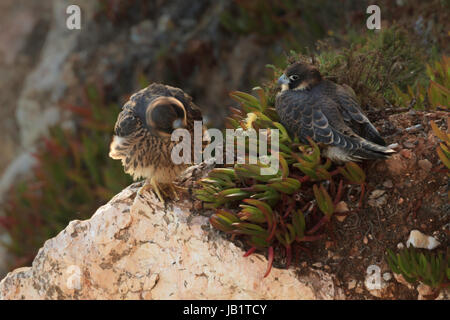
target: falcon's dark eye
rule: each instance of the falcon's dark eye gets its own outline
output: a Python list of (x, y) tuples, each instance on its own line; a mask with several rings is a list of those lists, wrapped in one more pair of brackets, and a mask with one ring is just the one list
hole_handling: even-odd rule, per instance
[(289, 79), (293, 81), (295, 81), (299, 79), (299, 76), (294, 74), (294, 75), (289, 76)]

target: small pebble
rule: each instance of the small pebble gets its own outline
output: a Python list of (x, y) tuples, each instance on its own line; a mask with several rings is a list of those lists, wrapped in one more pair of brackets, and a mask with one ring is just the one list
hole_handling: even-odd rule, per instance
[(348, 285), (348, 289), (351, 290), (355, 288), (357, 283), (358, 282), (354, 279), (353, 279), (349, 281)]
[(335, 212), (340, 213), (344, 213), (349, 211), (349, 209), (347, 203), (343, 201), (338, 202), (335, 208)]
[(422, 159), (424, 160), (419, 160), (418, 163), (419, 167), (423, 169), (424, 171), (428, 173), (432, 169), (432, 165), (430, 161), (426, 159)]
[(413, 132), (417, 130), (422, 129), (423, 126), (421, 124), (417, 124), (417, 125), (412, 126), (405, 129), (405, 131), (409, 132)]
[(385, 192), (385, 190), (378, 189), (376, 190), (375, 190), (371, 193), (369, 198), (374, 199), (376, 199), (383, 195)]
[(440, 245), (440, 242), (435, 239), (434, 237), (428, 236), (422, 233), (418, 230), (412, 230), (406, 244), (408, 248), (412, 245), (416, 248), (422, 248), (431, 250), (435, 248)]
[(402, 149), (400, 152), (400, 153), (404, 158), (411, 159), (412, 155), (412, 154), (411, 150), (407, 149)]
[(433, 289), (429, 286), (425, 284), (421, 283), (420, 283), (417, 288), (418, 294), (419, 292), (418, 300), (426, 300), (427, 298), (427, 296), (429, 296), (433, 295)]
[(392, 188), (393, 186), (393, 182), (390, 180), (386, 180), (383, 184), (384, 187), (387, 188)]
[(368, 201), (368, 204), (373, 207), (382, 207), (386, 204), (388, 199), (387, 200), (387, 195), (382, 195), (382, 196), (375, 199), (374, 198), (370, 198)]

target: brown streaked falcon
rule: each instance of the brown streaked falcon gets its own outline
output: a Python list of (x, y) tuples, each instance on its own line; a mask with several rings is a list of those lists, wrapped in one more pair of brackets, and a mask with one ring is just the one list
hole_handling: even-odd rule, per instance
[(130, 98), (124, 105), (115, 125), (113, 141), (110, 146), (109, 156), (114, 159), (121, 159), (125, 172), (133, 176), (135, 180), (142, 177), (150, 181), (150, 186), (146, 183), (143, 187), (151, 187), (163, 203), (164, 201), (159, 189), (158, 184), (165, 184), (169, 186), (177, 198), (172, 182), (189, 166), (184, 164), (176, 165), (172, 162), (171, 155), (172, 148), (178, 143), (171, 140), (171, 133), (178, 128), (186, 128), (191, 135), (192, 152), (194, 137), (194, 121), (202, 121), (202, 115), (200, 110), (192, 101), (191, 97), (178, 88), (154, 83), (134, 94)]
[(282, 123), (291, 134), (298, 137), (303, 143), (307, 143), (307, 136), (311, 137), (315, 142), (327, 145), (323, 154), (336, 162), (359, 161), (366, 159), (388, 158), (395, 151), (386, 147), (384, 141), (374, 126), (362, 112), (356, 99), (350, 87), (345, 87), (323, 78), (316, 67), (302, 62), (295, 62), (288, 67), (283, 75), (279, 78), (278, 82), (281, 86), (281, 91), (277, 95), (275, 105)]

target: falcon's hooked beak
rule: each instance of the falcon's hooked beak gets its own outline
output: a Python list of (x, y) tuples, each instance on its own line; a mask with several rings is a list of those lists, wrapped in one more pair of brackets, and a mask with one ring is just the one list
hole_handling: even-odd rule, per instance
[(289, 85), (290, 81), (288, 77), (284, 74), (278, 79), (277, 83), (280, 85), (281, 85), (281, 90), (284, 91), (289, 89)]

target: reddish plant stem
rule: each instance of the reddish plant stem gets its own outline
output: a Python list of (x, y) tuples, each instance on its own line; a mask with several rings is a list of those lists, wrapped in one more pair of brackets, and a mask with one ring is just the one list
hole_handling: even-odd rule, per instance
[(362, 208), (362, 202), (364, 197), (365, 191), (365, 183), (361, 183), (363, 184), (360, 184), (361, 188), (361, 193), (359, 202), (358, 207), (359, 209)]
[(299, 242), (311, 242), (319, 240), (325, 237), (325, 234), (320, 234), (318, 235), (304, 236), (300, 239), (297, 238), (295, 239)]
[(306, 211), (310, 205), (309, 201), (307, 204), (306, 202), (306, 204), (301, 210), (302, 212), (306, 212)]
[(277, 221), (276, 217), (274, 217), (273, 222), (272, 229), (267, 239), (265, 240), (268, 242), (270, 242), (272, 239), (274, 237), (277, 224), (276, 219)]
[(323, 216), (321, 220), (311, 229), (307, 231), (307, 234), (313, 234), (317, 231), (325, 224), (329, 222), (331, 220), (327, 217), (329, 216)]
[(336, 196), (334, 201), (334, 205), (336, 205), (341, 199), (343, 191), (343, 180), (341, 179), (339, 183), (339, 184)]
[(328, 233), (330, 236), (333, 242), (336, 242), (336, 237), (335, 237), (333, 225), (330, 223), (328, 224), (327, 225)]
[(296, 179), (300, 182), (302, 183), (306, 182), (310, 180), (310, 177), (308, 176), (301, 176), (294, 174), (292, 174), (291, 177)]
[(336, 195), (336, 189), (335, 184), (333, 180), (334, 179), (330, 179), (330, 193), (334, 195)]
[(331, 172), (330, 173), (331, 176), (333, 176), (340, 173), (341, 172), (337, 169)]
[(264, 276), (265, 279), (270, 273), (272, 267), (274, 256), (273, 248), (271, 245), (268, 249), (268, 264), (266, 272)]
[(309, 176), (305, 176), (300, 179), (298, 180), (302, 183), (306, 182), (310, 180), (310, 177)]
[(247, 257), (251, 255), (251, 254), (255, 252), (256, 248), (257, 247), (253, 247), (249, 249), (243, 256), (243, 257)]
[(263, 213), (265, 217), (268, 224), (269, 229), (271, 228), (274, 222), (273, 221), (271, 225), (270, 221), (269, 212), (267, 212), (267, 211), (264, 207), (262, 210), (259, 206), (258, 209), (260, 209)]
[(287, 209), (285, 214), (284, 214), (283, 218), (285, 218), (291, 213), (295, 206), (295, 200), (294, 202), (291, 198), (291, 201)]

